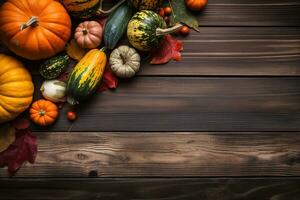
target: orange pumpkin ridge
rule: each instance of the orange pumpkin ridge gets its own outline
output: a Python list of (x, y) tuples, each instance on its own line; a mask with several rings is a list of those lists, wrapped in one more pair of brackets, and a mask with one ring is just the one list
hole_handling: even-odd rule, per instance
[(30, 74), (20, 61), (14, 58), (0, 53), (0, 114), (0, 123), (6, 122), (12, 120), (29, 107), (31, 103), (34, 90), (34, 86)]
[(8, 0), (0, 7), (0, 35), (1, 39), (8, 47), (12, 51), (18, 55), (27, 59), (34, 60), (46, 59), (53, 56), (63, 50), (65, 49), (65, 45), (69, 38), (71, 33), (71, 19), (62, 4), (55, 0)]

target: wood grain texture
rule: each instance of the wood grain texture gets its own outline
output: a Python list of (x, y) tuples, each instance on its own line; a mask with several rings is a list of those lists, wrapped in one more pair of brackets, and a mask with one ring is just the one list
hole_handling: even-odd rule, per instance
[[(38, 133), (39, 150), (37, 159), (34, 165), (25, 164), (15, 177), (145, 177), (166, 177), (233, 176), (300, 176), (300, 133), (248, 133), (207, 133), (203, 132), (199, 133), (138, 133), (129, 133), (124, 132), (120, 133), (59, 133)], [(6, 169), (0, 169), (0, 177), (7, 177)]]
[(109, 91), (102, 93), (98, 93), (87, 102), (85, 102), (76, 108), (79, 119), (73, 124), (69, 123), (66, 118), (66, 112), (70, 109), (67, 105), (60, 113), (60, 117), (58, 121), (54, 126), (43, 129), (40, 127), (32, 127), (36, 131), (300, 131), (300, 78), (211, 78), (189, 77), (139, 77), (129, 81), (121, 82), (116, 91)]
[(259, 0), (209, 0), (207, 7), (199, 17), (200, 24), (204, 26), (300, 26), (300, 2), (297, 0), (267, 0), (263, 1)]
[(168, 76), (172, 75), (213, 76), (222, 76), (224, 75), (235, 76), (239, 75), (244, 76), (269, 76), (291, 76), (300, 75), (300, 28), (264, 27), (200, 27), (200, 33), (192, 32), (188, 37), (178, 38), (183, 40), (184, 48), (181, 62), (171, 62), (165, 65), (151, 65), (145, 62), (142, 67), (139, 75), (164, 75)]
[(76, 200), (88, 199), (97, 200), (134, 200), (132, 199), (147, 200), (151, 199), (160, 200), (200, 200), (284, 200), (298, 200), (300, 197), (300, 188), (299, 190), (300, 181), (298, 178), (294, 179), (269, 178), (265, 179), (260, 178), (254, 179), (245, 179), (240, 178), (236, 179), (205, 179), (197, 178), (195, 179), (62, 179), (52, 179), (48, 180), (42, 179), (6, 179), (0, 180), (0, 200), (38, 200), (45, 199)]

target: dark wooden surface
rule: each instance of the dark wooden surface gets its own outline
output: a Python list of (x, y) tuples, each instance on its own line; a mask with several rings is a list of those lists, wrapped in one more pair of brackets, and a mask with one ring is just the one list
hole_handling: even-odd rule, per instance
[[(206, 10), (198, 16), (201, 24), (200, 33), (192, 32), (187, 38), (179, 38), (184, 41), (183, 62), (171, 62), (166, 65), (152, 66), (145, 63), (137, 77), (130, 81), (122, 81), (117, 90), (98, 94), (88, 102), (77, 108), (79, 120), (72, 124), (66, 120), (65, 114), (70, 108), (65, 106), (58, 121), (54, 126), (44, 129), (32, 125), (39, 142), (39, 151), (35, 165), (25, 164), (13, 179), (8, 177), (5, 169), (0, 169), (0, 200), (71, 199), (146, 199), (171, 200), (175, 199), (228, 200), (300, 200), (300, 40), (300, 0), (210, 0)], [(33, 73), (36, 86), (36, 98), (40, 97), (38, 90), (42, 80), (37, 74), (36, 63), (25, 62)]]
[[(248, 133), (244, 132), (239, 133), (201, 132), (184, 133), (161, 132), (153, 133), (147, 132), (139, 133), (121, 132), (115, 133), (93, 132), (75, 132), (69, 133), (55, 132), (53, 133), (37, 133), (39, 144), (39, 153), (35, 165), (27, 165), (15, 176), (19, 178), (33, 177), (37, 178), (42, 177), (58, 178), (63, 177), (119, 177), (176, 177), (180, 176), (189, 177), (195, 177), (224, 176), (228, 177), (239, 176), (298, 176), (300, 172), (300, 132), (275, 132), (271, 133), (255, 132)], [(0, 176), (5, 176), (6, 170), (0, 170)]]
[(43, 199), (78, 200), (86, 199), (91, 200), (130, 200), (134, 199), (145, 200), (201, 200), (265, 200), (299, 200), (300, 196), (300, 190), (299, 186), (300, 182), (299, 178), (288, 179), (280, 178), (271, 178), (267, 179), (255, 178), (230, 178), (226, 179), (214, 178), (200, 178), (188, 179), (186, 178), (166, 179), (140, 178), (122, 179), (118, 178), (112, 179), (107, 179), (20, 179), (16, 180), (12, 179), (6, 179), (0, 180), (0, 200), (39, 200)]
[(48, 129), (43, 129), (34, 126), (34, 130), (67, 131), (296, 131), (300, 130), (300, 79), (296, 77), (285, 78), (275, 77), (264, 78), (260, 77), (243, 78), (239, 77), (228, 77), (224, 78), (206, 77), (138, 77), (129, 82), (122, 82), (116, 91), (110, 91), (97, 95), (87, 103), (78, 107), (79, 120), (72, 124), (67, 121), (65, 114), (70, 107), (66, 106), (61, 113), (61, 117), (58, 123)]

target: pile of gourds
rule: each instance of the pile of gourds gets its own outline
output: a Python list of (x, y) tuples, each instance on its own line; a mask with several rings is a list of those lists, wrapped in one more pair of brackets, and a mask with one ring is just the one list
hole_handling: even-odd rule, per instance
[[(70, 104), (75, 105), (90, 97), (96, 90), (102, 78), (109, 56), (109, 60), (112, 72), (120, 78), (129, 78), (134, 76), (140, 68), (140, 56), (138, 51), (149, 51), (159, 45), (165, 35), (180, 29), (182, 25), (169, 28), (161, 15), (156, 12), (163, 0), (120, 0), (109, 10), (103, 10), (103, 0), (12, 0), (8, 0), (0, 7), (0, 39), (16, 55), (29, 60), (44, 60), (39, 70), (41, 75), (46, 79), (41, 88), (41, 92), (46, 100), (39, 100), (33, 103), (30, 110), (30, 118), (36, 123), (42, 126), (50, 125), (54, 122), (58, 114), (56, 103), (67, 99)], [(31, 105), (34, 87), (30, 74), (19, 60), (8, 55), (0, 54), (0, 123), (12, 120), (25, 110)], [(79, 61), (69, 76), (67, 84), (56, 79), (67, 67), (70, 57)], [(200, 4), (195, 0), (186, 0), (186, 5), (194, 9), (198, 9)], [(125, 34), (132, 47), (125, 45), (117, 46), (119, 42)], [(104, 28), (96, 19), (104, 15), (109, 15)], [(74, 26), (78, 21), (80, 22), (76, 29)], [(202, 3), (207, 1), (197, 0)], [(65, 52), (67, 44), (67, 55)], [(104, 47), (99, 49), (100, 45)]]

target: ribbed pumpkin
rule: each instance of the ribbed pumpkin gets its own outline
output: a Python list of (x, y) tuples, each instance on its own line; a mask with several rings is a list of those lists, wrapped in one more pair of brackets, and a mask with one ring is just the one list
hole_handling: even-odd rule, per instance
[[(62, 2), (65, 6), (70, 14), (74, 17), (81, 19), (86, 19), (95, 16), (107, 15), (109, 14), (127, 0), (119, 0), (113, 7), (108, 10), (103, 10), (103, 4), (104, 0), (61, 0)], [(112, 2), (111, 0), (109, 1)]]
[(88, 98), (92, 94), (94, 93), (96, 89), (102, 78), (105, 68), (107, 60), (106, 54), (101, 50), (97, 49), (93, 49), (88, 52), (79, 62), (75, 67), (70, 75), (69, 80), (68, 78), (67, 88), (68, 102), (73, 105), (78, 103)]
[(0, 123), (9, 121), (17, 117), (21, 113), (28, 108), (32, 100), (33, 90), (34, 92), (34, 86), (32, 82), (31, 75), (22, 64), (22, 63), (12, 57), (0, 53)]
[(65, 45), (69, 38), (71, 30), (71, 19), (63, 6), (58, 1), (52, 0), (7, 0), (2, 6), (0, 10), (0, 36), (2, 40), (8, 47), (13, 52), (22, 57), (32, 60), (36, 60), (48, 58), (63, 50), (64, 50)]
[(154, 10), (158, 8), (162, 2), (162, 0), (131, 0), (131, 1), (135, 8), (137, 8), (139, 10)]
[(77, 18), (86, 19), (84, 18), (89, 18), (95, 14), (99, 8), (99, 0), (62, 0), (63, 3), (67, 9), (69, 13), (73, 16)]

